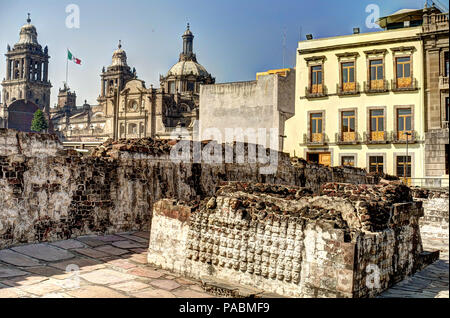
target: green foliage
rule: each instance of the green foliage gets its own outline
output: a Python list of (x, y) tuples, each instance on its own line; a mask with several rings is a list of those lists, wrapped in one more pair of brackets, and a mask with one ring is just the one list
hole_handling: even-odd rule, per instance
[(43, 112), (41, 111), (43, 110), (38, 109), (34, 114), (31, 126), (31, 130), (37, 132), (41, 132), (47, 129), (48, 128), (48, 124), (45, 117)]

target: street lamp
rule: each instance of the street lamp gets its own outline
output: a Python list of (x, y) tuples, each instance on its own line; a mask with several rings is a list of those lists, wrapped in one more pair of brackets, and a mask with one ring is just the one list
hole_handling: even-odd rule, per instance
[[(410, 133), (412, 132), (405, 132), (406, 138), (406, 155), (404, 163), (404, 178), (405, 184), (407, 184), (406, 171), (407, 164), (408, 160), (408, 148), (409, 136), (413, 135)], [(412, 170), (412, 167), (411, 168)]]

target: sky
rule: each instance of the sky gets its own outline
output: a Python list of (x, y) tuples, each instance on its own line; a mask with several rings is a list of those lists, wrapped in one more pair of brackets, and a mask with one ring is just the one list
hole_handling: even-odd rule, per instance
[[(219, 83), (237, 81), (254, 80), (257, 72), (284, 67), (294, 67), (296, 50), (299, 39), (304, 40), (307, 33), (317, 38), (351, 34), (354, 27), (359, 27), (362, 33), (381, 30), (367, 27), (366, 20), (370, 13), (365, 11), (368, 5), (374, 4), (379, 7), (381, 17), (405, 8), (423, 8), (425, 0), (220, 0), (69, 0), (0, 0), (0, 79), (5, 78), (6, 68), (5, 52), (8, 44), (13, 45), (18, 42), (20, 27), (26, 23), (27, 13), (31, 14), (32, 23), (37, 29), (39, 42), (43, 47), (48, 44), (50, 57), (49, 78), (53, 86), (51, 93), (51, 107), (56, 103), (58, 88), (62, 87), (66, 76), (67, 48), (82, 61), (82, 65), (69, 64), (69, 86), (77, 93), (77, 104), (82, 105), (85, 100), (94, 106), (100, 90), (100, 74), (103, 66), (107, 67), (120, 39), (128, 58), (128, 66), (136, 68), (138, 77), (146, 82), (146, 86), (159, 87), (159, 74), (165, 74), (177, 61), (182, 48), (182, 36), (189, 21), (194, 37), (194, 50), (198, 60)], [(67, 28), (66, 20), (70, 13), (66, 13), (66, 7), (71, 4), (77, 5), (80, 11), (80, 28)]]

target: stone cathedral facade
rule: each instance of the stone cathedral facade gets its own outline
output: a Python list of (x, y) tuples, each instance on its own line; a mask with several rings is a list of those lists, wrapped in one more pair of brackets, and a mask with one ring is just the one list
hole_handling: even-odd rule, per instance
[(3, 102), (0, 106), (0, 128), (9, 128), (24, 131), (30, 131), (31, 125), (31, 121), (35, 112), (39, 109), (42, 109), (49, 119), (50, 103), (50, 94), (51, 84), (48, 78), (49, 59), (48, 46), (42, 48), (37, 39), (37, 31), (35, 26), (31, 24), (31, 20), (28, 15), (27, 23), (21, 28), (19, 41), (13, 47), (7, 46), (6, 61), (6, 76), (2, 82), (2, 88)]
[(117, 49), (113, 52), (111, 64), (107, 68), (103, 68), (100, 77), (100, 91), (97, 101), (98, 105), (91, 105), (86, 102), (81, 106), (76, 106), (76, 94), (66, 86), (59, 90), (57, 107), (51, 110), (51, 118), (56, 131), (63, 140), (77, 142), (103, 141), (109, 138), (117, 139), (151, 137), (170, 138), (174, 136), (192, 139), (194, 123), (198, 116), (200, 84), (213, 84), (215, 80), (197, 60), (193, 50), (193, 41), (194, 37), (188, 25), (183, 37), (183, 50), (179, 57), (179, 61), (164, 76), (160, 76), (160, 88), (147, 87), (144, 81), (138, 78), (136, 69), (129, 66), (127, 62), (127, 55), (120, 42)]

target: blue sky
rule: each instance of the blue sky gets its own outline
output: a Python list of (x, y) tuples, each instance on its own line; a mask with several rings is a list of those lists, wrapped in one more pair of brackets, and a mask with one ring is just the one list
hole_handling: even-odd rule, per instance
[[(200, 63), (220, 82), (254, 80), (256, 72), (283, 67), (283, 32), (286, 31), (286, 66), (294, 66), (297, 41), (310, 32), (316, 38), (352, 34), (352, 27), (360, 27), (362, 32), (376, 31), (365, 27), (365, 22), (368, 15), (365, 10), (368, 4), (378, 4), (382, 16), (403, 8), (422, 8), (425, 0), (277, 0), (192, 0), (188, 1), (174, 0), (69, 0), (0, 0), (0, 79), (5, 77), (5, 54), (7, 44), (13, 45), (18, 41), (20, 28), (26, 21), (27, 12), (31, 13), (32, 23), (37, 27), (39, 44), (49, 46), (50, 62), (49, 78), (53, 84), (51, 106), (55, 104), (58, 91), (65, 79), (66, 48), (70, 48), (74, 55), (82, 60), (83, 66), (69, 64), (69, 85), (77, 94), (79, 106), (86, 98), (90, 104), (95, 104), (100, 88), (100, 73), (103, 66), (108, 66), (119, 39), (127, 53), (129, 66), (136, 67), (138, 77), (146, 82), (147, 87), (159, 87), (159, 74), (165, 74), (177, 60), (182, 47), (181, 36), (189, 21), (194, 35), (194, 50)], [(80, 29), (70, 29), (65, 26), (66, 6), (73, 3), (80, 7)]]

